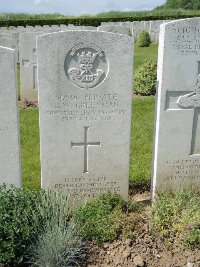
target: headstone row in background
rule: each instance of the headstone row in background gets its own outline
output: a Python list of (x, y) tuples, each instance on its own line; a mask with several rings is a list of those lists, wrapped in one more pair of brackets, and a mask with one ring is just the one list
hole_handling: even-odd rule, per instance
[(94, 30), (111, 32), (129, 35), (131, 34), (136, 38), (141, 30), (145, 30), (149, 32), (151, 36), (152, 41), (157, 41), (159, 33), (159, 25), (164, 21), (144, 21), (140, 22), (122, 22), (102, 23), (102, 26), (96, 28), (91, 26), (87, 26), (61, 25), (60, 26), (56, 25), (48, 26), (50, 25), (38, 26), (32, 26), (12, 28), (6, 30), (1, 28), (0, 33), (0, 45), (14, 49), (15, 51), (16, 62), (20, 63), (20, 99), (23, 101), (27, 100), (33, 102), (38, 101), (37, 74), (37, 64), (36, 60), (37, 56), (36, 43), (36, 37), (42, 34), (47, 33), (60, 31), (77, 30)]

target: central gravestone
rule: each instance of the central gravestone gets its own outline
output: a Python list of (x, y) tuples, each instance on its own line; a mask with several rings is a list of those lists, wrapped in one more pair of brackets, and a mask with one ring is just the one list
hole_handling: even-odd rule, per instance
[(132, 93), (133, 40), (128, 36), (102, 32), (88, 31), (70, 31), (44, 35), (37, 38), (38, 65), (38, 75), (40, 118), (41, 152), (42, 187), (65, 191), (74, 198), (91, 198), (106, 192), (118, 193), (124, 196), (128, 195), (129, 161), (130, 133)]
[(159, 48), (158, 80), (157, 111), (155, 138), (154, 153), (153, 178), (152, 189), (153, 187), (153, 196), (157, 190), (163, 190), (170, 189), (175, 190), (181, 186), (185, 187), (192, 186), (196, 188), (200, 187), (200, 18), (181, 20), (168, 23), (161, 26)]

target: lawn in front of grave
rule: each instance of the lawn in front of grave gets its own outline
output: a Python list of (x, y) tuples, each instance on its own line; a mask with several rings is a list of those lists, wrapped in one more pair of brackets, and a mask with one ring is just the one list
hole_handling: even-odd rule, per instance
[(137, 47), (136, 43), (135, 43), (134, 60), (134, 71), (148, 59), (148, 60), (152, 59), (157, 61), (158, 47), (159, 46), (155, 43), (150, 44), (150, 46), (148, 47)]
[(40, 167), (39, 144), (39, 132), (38, 113), (38, 109), (23, 109), (21, 110), (20, 111), (20, 127), (21, 149), (22, 172), (23, 182), (23, 186), (34, 189), (32, 188), (40, 188)]

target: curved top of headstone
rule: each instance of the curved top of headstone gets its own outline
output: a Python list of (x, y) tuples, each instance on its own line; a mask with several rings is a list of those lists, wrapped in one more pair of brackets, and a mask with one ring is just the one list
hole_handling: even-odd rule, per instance
[(91, 31), (73, 31), (50, 33), (37, 37), (37, 52), (41, 55), (39, 62), (40, 65), (40, 60), (43, 60), (43, 55), (47, 54), (51, 55), (51, 66), (53, 64), (52, 59), (59, 53), (59, 58), (65, 58), (64, 63), (63, 61), (65, 76), (68, 81), (76, 87), (88, 89), (95, 88), (104, 82), (109, 72), (111, 72), (108, 54), (112, 54), (113, 49), (113, 45), (118, 46), (118, 53), (114, 57), (116, 61), (119, 57), (121, 62), (126, 57), (119, 54), (131, 53), (130, 49), (133, 47), (133, 41), (131, 37), (124, 35), (120, 35), (112, 33)]

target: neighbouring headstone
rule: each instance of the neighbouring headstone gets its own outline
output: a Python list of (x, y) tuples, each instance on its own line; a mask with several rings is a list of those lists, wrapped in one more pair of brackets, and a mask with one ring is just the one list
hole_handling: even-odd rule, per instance
[(30, 101), (37, 101), (38, 99), (37, 75), (37, 64), (36, 43), (36, 36), (40, 35), (43, 33), (41, 32), (29, 32), (25, 33), (20, 33), (19, 38), (19, 46), (20, 68), (20, 99), (23, 101), (27, 100)]
[(162, 20), (157, 20), (155, 21), (150, 21), (150, 27), (149, 31), (150, 37), (152, 42), (157, 42), (158, 44), (159, 39), (160, 25), (164, 23), (163, 22)]
[(152, 183), (153, 195), (154, 197), (156, 190), (163, 190), (170, 189), (174, 190), (181, 186), (185, 187), (189, 186), (200, 187), (200, 18), (180, 20), (161, 25), (159, 45), (158, 68), (158, 81), (157, 104), (154, 149), (153, 179)]
[(17, 64), (18, 60), (18, 42), (15, 40), (14, 35), (15, 34), (9, 34), (11, 35), (6, 34), (5, 36), (1, 35), (3, 36), (0, 36), (0, 46), (9, 48), (14, 49), (15, 49), (15, 61)]
[(21, 175), (19, 144), (20, 145), (19, 139), (19, 135), (17, 101), (17, 86), (16, 81), (15, 58), (15, 50), (3, 47), (0, 47), (0, 105), (0, 184), (6, 183), (7, 184), (12, 184), (18, 187), (22, 186), (21, 185)]
[(95, 30), (96, 32), (97, 28), (98, 27), (90, 26), (82, 26), (68, 25), (66, 29), (67, 30)]
[(111, 32), (121, 34), (130, 35), (130, 31), (129, 28), (121, 27), (123, 26), (108, 25), (105, 25), (97, 27), (97, 30), (100, 31)]
[(140, 21), (133, 21), (132, 26), (132, 35), (134, 38), (139, 37), (137, 36), (141, 33), (140, 32), (144, 31), (144, 23)]
[(0, 46), (5, 47), (12, 48), (12, 40), (10, 36), (9, 37), (1, 36), (0, 39)]
[(68, 31), (40, 36), (37, 39), (38, 67), (38, 75), (40, 118), (41, 158), (42, 187), (57, 190), (63, 190), (74, 198), (91, 198), (106, 192), (118, 193), (124, 196), (128, 195), (129, 161), (130, 133), (131, 117), (132, 89), (133, 39), (129, 36), (96, 31)]
[(45, 30), (43, 29), (37, 32), (35, 31), (30, 32), (20, 33), (19, 42), (19, 48), (20, 70), (20, 99), (23, 101), (27, 100), (30, 101), (34, 101), (32, 102), (38, 101), (38, 97), (37, 76), (37, 59), (36, 38), (37, 36), (42, 35), (49, 32), (58, 31), (58, 30), (49, 28)]

